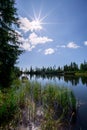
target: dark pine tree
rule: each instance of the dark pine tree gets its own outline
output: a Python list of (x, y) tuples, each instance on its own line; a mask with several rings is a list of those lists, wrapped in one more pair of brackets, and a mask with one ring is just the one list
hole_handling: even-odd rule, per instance
[(18, 17), (16, 11), (15, 4), (15, 0), (0, 0), (0, 86), (7, 87), (9, 86), (12, 80), (11, 77), (13, 76), (11, 75), (15, 69), (15, 65), (18, 58), (18, 57), (22, 52), (19, 46), (19, 44), (22, 44), (18, 42), (18, 38), (19, 36), (17, 32), (16, 32), (14, 28), (17, 28), (19, 26)]

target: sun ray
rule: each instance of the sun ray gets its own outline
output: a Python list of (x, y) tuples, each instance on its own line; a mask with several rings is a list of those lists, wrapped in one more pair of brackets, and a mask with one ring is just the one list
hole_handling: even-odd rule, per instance
[(40, 6), (40, 8), (38, 12), (37, 14), (37, 12), (33, 6), (32, 4), (32, 9), (33, 15), (31, 15), (28, 13), (22, 8), (22, 10), (28, 17), (28, 19), (31, 25), (31, 29), (32, 31), (36, 30), (34, 31), (43, 30), (41, 29), (45, 30), (45, 26), (42, 25), (48, 25), (57, 24), (61, 24), (58, 22), (59, 23), (51, 22), (46, 22), (46, 20), (48, 20), (49, 15), (52, 14), (54, 9), (52, 10), (51, 10), (44, 15), (42, 15), (42, 8), (41, 7), (43, 6)]
[(37, 18), (34, 8), (33, 9), (33, 16), (34, 14), (33, 20), (36, 20)]
[(42, 9), (41, 11), (41, 9), (39, 10), (38, 19), (42, 18), (41, 17)]

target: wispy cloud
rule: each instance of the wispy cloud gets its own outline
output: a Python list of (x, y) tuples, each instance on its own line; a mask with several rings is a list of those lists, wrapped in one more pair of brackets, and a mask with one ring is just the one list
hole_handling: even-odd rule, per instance
[(38, 53), (42, 51), (42, 49), (38, 49), (37, 53), (38, 51)]
[(39, 44), (45, 44), (49, 42), (52, 42), (54, 40), (47, 38), (49, 37), (43, 37), (39, 36), (35, 33), (31, 33), (28, 38), (24, 39), (26, 38), (23, 38), (23, 37), (18, 40), (24, 44), (20, 45), (20, 46), (22, 49), (30, 51), (34, 48)]
[(20, 29), (24, 31), (25, 32), (39, 30), (43, 29), (42, 28), (41, 24), (37, 21), (33, 20), (34, 21), (30, 21), (28, 18), (24, 17), (25, 18), (21, 17), (20, 18), (19, 20), (20, 24)]
[(80, 47), (81, 46), (79, 46), (75, 43), (73, 42), (71, 42), (67, 44), (67, 47), (70, 48), (76, 49)]
[(80, 47), (80, 46), (77, 45), (77, 44), (73, 42), (70, 42), (66, 45), (57, 45), (57, 48), (67, 48), (76, 49)]
[(84, 45), (87, 46), (87, 41), (86, 42), (85, 40)]
[(58, 45), (55, 47), (60, 48), (66, 48), (66, 45)]
[(44, 54), (47, 55), (53, 54), (55, 51), (54, 49), (50, 48), (46, 49), (45, 48)]

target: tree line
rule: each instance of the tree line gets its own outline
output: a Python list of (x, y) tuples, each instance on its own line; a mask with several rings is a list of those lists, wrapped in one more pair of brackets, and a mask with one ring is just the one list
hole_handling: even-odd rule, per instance
[(71, 62), (70, 65), (67, 65), (67, 64), (62, 67), (58, 66), (57, 68), (55, 65), (52, 67), (47, 67), (47, 68), (43, 66), (42, 68), (37, 68), (39, 67), (34, 68), (31, 66), (29, 70), (27, 69), (25, 69), (23, 73), (23, 70), (22, 73), (27, 74), (34, 74), (38, 75), (51, 74), (56, 74), (54, 75), (59, 74), (75, 74), (77, 72), (86, 72), (87, 70), (87, 63), (85, 60), (83, 64), (82, 62), (79, 67), (78, 64), (74, 63), (76, 62)]

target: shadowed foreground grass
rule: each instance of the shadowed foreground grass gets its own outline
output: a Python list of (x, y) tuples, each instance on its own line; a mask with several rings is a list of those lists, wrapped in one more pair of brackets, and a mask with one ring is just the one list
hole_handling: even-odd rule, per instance
[(74, 95), (72, 91), (66, 87), (61, 87), (56, 85), (48, 84), (47, 84), (44, 86), (37, 82), (33, 82), (25, 81), (23, 82), (19, 80), (16, 80), (11, 87), (12, 88), (5, 90), (7, 89), (0, 90), (0, 121), (1, 127), (0, 125), (1, 130), (6, 130), (16, 128), (19, 123), (20, 125), (20, 122), (23, 122), (23, 111), (25, 110), (27, 116), (24, 122), (27, 126), (27, 121), (30, 121), (39, 126), (41, 130), (49, 130), (47, 129), (55, 130), (53, 129), (57, 130), (60, 126), (64, 126), (64, 127), (69, 125), (72, 112), (72, 111), (76, 109), (76, 100)]

